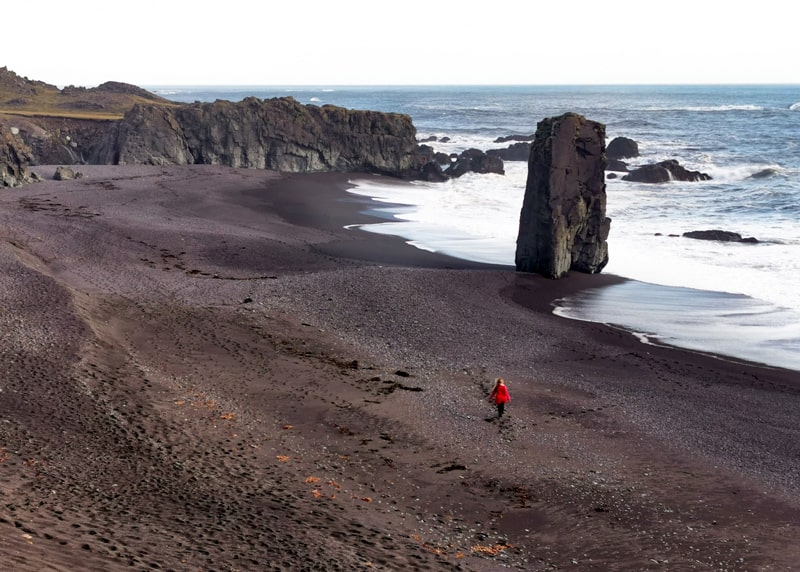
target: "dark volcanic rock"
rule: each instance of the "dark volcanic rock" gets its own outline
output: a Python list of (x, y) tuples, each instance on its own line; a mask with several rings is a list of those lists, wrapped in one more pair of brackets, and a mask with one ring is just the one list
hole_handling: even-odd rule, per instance
[(448, 154), (440, 152), (435, 152), (432, 160), (441, 165), (445, 165), (446, 166), (451, 164), (452, 160), (451, 156)]
[(39, 180), (37, 176), (31, 173), (28, 168), (33, 158), (31, 151), (18, 134), (16, 129), (9, 128), (0, 124), (0, 186), (7, 187), (14, 187)]
[(517, 142), (504, 149), (492, 149), (487, 151), (487, 154), (491, 156), (496, 156), (505, 161), (527, 161), (529, 157), (531, 144), (524, 142)]
[(715, 229), (713, 230), (708, 230), (690, 231), (683, 233), (683, 237), (704, 240), (732, 242), (756, 243), (760, 242), (756, 238), (752, 237), (743, 238), (739, 233), (728, 231)]
[(617, 159), (608, 159), (606, 169), (607, 171), (624, 172), (629, 172), (628, 165), (624, 162)]
[(320, 107), (301, 104), (291, 97), (262, 100), (252, 97), (239, 102), (217, 101), (213, 103), (199, 103), (171, 108), (151, 105), (136, 105), (110, 133), (95, 159), (99, 163), (123, 164), (212, 164), (293, 172), (367, 172), (410, 178), (420, 174), (423, 166), (430, 158), (418, 149), (415, 129), (409, 116), (400, 114), (351, 110), (329, 105)]
[(429, 162), (423, 166), (421, 174), (417, 179), (432, 182), (444, 182), (450, 178), (446, 175), (445, 175), (440, 164), (436, 162)]
[(527, 183), (521, 212), (515, 259), (517, 271), (540, 273), (548, 277), (557, 278), (572, 270), (588, 273), (599, 273), (609, 260), (607, 240), (611, 220), (606, 217), (605, 158), (605, 126), (572, 112), (559, 117), (549, 118), (539, 122), (531, 150)]
[(639, 151), (638, 144), (634, 140), (624, 137), (616, 137), (607, 145), (606, 154), (607, 159), (619, 159), (634, 158), (639, 156)]
[(445, 175), (454, 178), (459, 177), (468, 172), (473, 172), (481, 174), (495, 173), (496, 174), (504, 174), (504, 170), (503, 161), (498, 157), (492, 156), (477, 149), (467, 149), (461, 153), (449, 167), (444, 172)]
[(512, 135), (499, 137), (494, 140), (494, 143), (503, 143), (511, 141), (526, 142), (530, 142), (535, 138), (535, 134), (530, 135)]
[(690, 171), (681, 166), (677, 160), (672, 159), (653, 164), (645, 165), (631, 171), (621, 179), (632, 182), (651, 183), (662, 183), (672, 181), (690, 181), (688, 182), (711, 180), (710, 175), (696, 171)]
[(20, 136), (30, 148), (33, 156), (29, 164), (50, 165), (66, 165), (85, 164), (96, 152), (97, 148), (101, 145), (114, 122), (109, 120), (95, 120), (55, 117), (15, 117), (13, 123), (19, 130)]

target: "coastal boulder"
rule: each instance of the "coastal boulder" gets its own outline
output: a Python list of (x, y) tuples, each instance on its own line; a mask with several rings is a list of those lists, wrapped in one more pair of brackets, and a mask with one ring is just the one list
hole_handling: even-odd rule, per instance
[(639, 150), (637, 142), (627, 137), (615, 137), (608, 145), (606, 151), (606, 156), (609, 160), (613, 159), (618, 160), (629, 158), (634, 158), (639, 156)]
[(560, 278), (572, 270), (587, 273), (599, 273), (608, 262), (608, 237), (611, 220), (606, 217), (605, 154), (605, 126), (574, 113), (568, 113), (561, 116), (545, 119), (538, 123), (528, 162), (528, 177), (521, 212), (515, 259), (517, 271), (539, 273), (552, 278)]
[(455, 159), (444, 172), (445, 176), (456, 178), (461, 176), (468, 172), (483, 174), (495, 173), (496, 174), (505, 174), (503, 162), (499, 157), (490, 155), (480, 150), (472, 148), (464, 151), (459, 155)]
[(677, 160), (671, 159), (654, 164), (645, 165), (630, 171), (630, 172), (621, 178), (626, 181), (655, 184), (673, 181), (680, 181), (689, 182), (711, 180), (711, 176), (701, 172), (688, 170), (679, 164)]
[(701, 230), (684, 232), (682, 236), (688, 238), (703, 240), (730, 242), (755, 243), (760, 242), (754, 237), (748, 237), (744, 238), (740, 234), (735, 232), (716, 229), (710, 230)]
[(53, 176), (53, 179), (59, 181), (71, 180), (81, 178), (83, 177), (83, 173), (74, 170), (68, 167), (58, 166)]
[(516, 142), (504, 149), (492, 149), (487, 151), (487, 155), (496, 156), (505, 161), (527, 161), (530, 154), (530, 143), (524, 142)]
[(494, 141), (494, 143), (517, 142), (529, 142), (533, 140), (535, 136), (535, 133), (530, 135), (513, 135), (497, 137)]
[(607, 159), (607, 163), (606, 170), (616, 172), (628, 172), (629, 170), (628, 166), (624, 161), (617, 159)]

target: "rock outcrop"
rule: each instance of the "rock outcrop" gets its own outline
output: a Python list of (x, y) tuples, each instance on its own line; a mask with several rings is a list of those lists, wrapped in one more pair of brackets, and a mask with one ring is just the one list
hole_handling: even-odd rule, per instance
[(606, 151), (606, 156), (608, 160), (619, 160), (629, 158), (634, 158), (639, 156), (638, 142), (626, 137), (615, 137), (608, 145)]
[[(0, 106), (14, 124), (23, 143), (30, 150), (25, 160), (32, 165), (125, 164), (211, 164), (292, 172), (359, 172), (383, 174), (401, 178), (442, 181), (468, 173), (504, 173), (502, 158), (471, 149), (451, 158), (415, 141), (416, 130), (409, 116), (395, 113), (351, 110), (335, 106), (302, 105), (290, 97), (262, 100), (252, 97), (238, 102), (222, 101), (188, 104), (172, 102), (136, 86), (119, 82), (107, 82), (95, 88), (69, 86), (62, 88), (21, 77), (4, 67), (0, 67)], [(446, 143), (450, 138), (431, 136), (425, 140)], [(6, 184), (19, 179), (6, 169)]]
[(301, 104), (291, 97), (262, 100), (252, 97), (239, 102), (220, 101), (172, 107), (136, 105), (111, 130), (92, 162), (114, 164), (219, 164), (234, 167), (267, 169), (288, 172), (365, 172), (409, 178), (422, 172), (423, 166), (431, 157), (417, 146), (415, 129), (409, 116), (400, 114), (353, 110), (327, 105), (321, 107)]
[(512, 144), (506, 148), (502, 149), (491, 149), (487, 151), (487, 155), (498, 157), (504, 161), (527, 161), (530, 154), (530, 143), (524, 142), (518, 142)]
[(531, 142), (535, 137), (535, 133), (530, 135), (513, 135), (497, 137), (494, 141), (494, 143), (517, 142)]
[(607, 159), (607, 163), (606, 170), (614, 172), (628, 172), (629, 168), (625, 162), (618, 159)]
[(572, 112), (558, 117), (546, 119), (538, 123), (528, 163), (528, 176), (521, 214), (515, 259), (517, 271), (539, 273), (552, 278), (562, 277), (570, 270), (588, 273), (599, 273), (608, 262), (608, 237), (611, 220), (606, 217), (605, 156), (605, 126)]
[(687, 181), (689, 182), (711, 180), (711, 176), (701, 172), (688, 170), (679, 164), (677, 160), (672, 159), (653, 164), (645, 165), (632, 170), (622, 178), (622, 180), (634, 182), (657, 184), (672, 181)]
[(472, 172), (480, 174), (503, 174), (505, 173), (502, 159), (490, 155), (478, 149), (471, 148), (464, 151), (456, 157), (455, 161), (451, 163), (444, 172), (445, 175), (452, 178), (456, 178), (461, 176), (468, 172)]
[(12, 124), (18, 128), (20, 136), (30, 148), (32, 155), (31, 164), (50, 165), (77, 165), (87, 163), (97, 152), (99, 145), (104, 141), (109, 129), (115, 122), (108, 120), (95, 120), (60, 117), (32, 117), (14, 116)]
[(754, 237), (748, 237), (744, 238), (740, 234), (735, 232), (716, 229), (708, 230), (689, 231), (682, 234), (683, 237), (702, 240), (729, 242), (753, 243), (754, 244), (760, 242)]
[(20, 137), (16, 128), (9, 128), (0, 124), (0, 186), (7, 187), (14, 187), (39, 180), (37, 176), (31, 173), (28, 168), (32, 158), (31, 150)]

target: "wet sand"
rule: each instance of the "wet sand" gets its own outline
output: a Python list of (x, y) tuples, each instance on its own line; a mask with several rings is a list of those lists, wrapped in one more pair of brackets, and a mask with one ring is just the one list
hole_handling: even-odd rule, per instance
[[(699, 353), (644, 345), (627, 332), (552, 315), (553, 299), (619, 281), (616, 277), (575, 275), (555, 281), (420, 251), (395, 238), (342, 228), (366, 220), (367, 199), (347, 194), (345, 175), (295, 175), (211, 167), (128, 167), (80, 167), (87, 177), (71, 182), (49, 181), (0, 193), (0, 558), (10, 570), (254, 570), (795, 570), (800, 558), (800, 372), (734, 362)], [(506, 378), (513, 400), (499, 422), (486, 398), (495, 376)]]

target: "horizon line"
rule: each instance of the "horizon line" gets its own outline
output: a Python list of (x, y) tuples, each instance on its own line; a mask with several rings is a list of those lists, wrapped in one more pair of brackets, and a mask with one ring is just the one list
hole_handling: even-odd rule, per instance
[(683, 83), (677, 82), (631, 83), (609, 82), (607, 83), (295, 83), (199, 83), (151, 83), (133, 84), (142, 87), (242, 87), (247, 88), (260, 87), (264, 88), (333, 87), (370, 87), (374, 88), (387, 87), (529, 87), (694, 87), (744, 87), (748, 86), (793, 87), (800, 87), (800, 82), (698, 82)]

